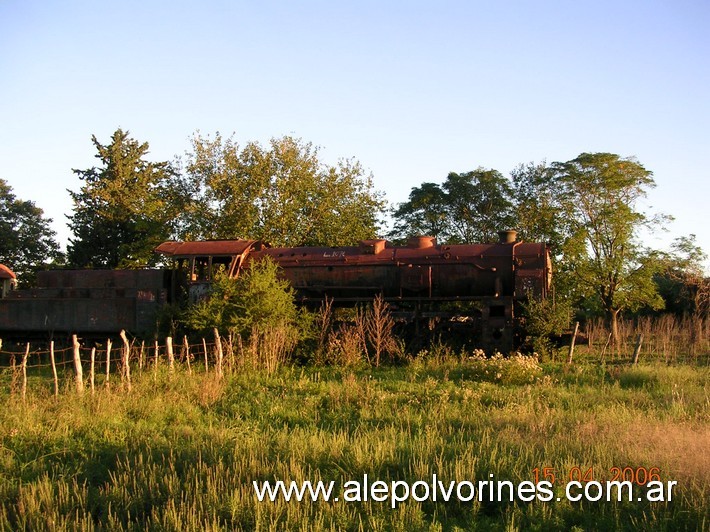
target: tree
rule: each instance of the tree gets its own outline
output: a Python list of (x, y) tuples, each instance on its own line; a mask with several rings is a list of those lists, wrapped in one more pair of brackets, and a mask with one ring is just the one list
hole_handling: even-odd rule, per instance
[(394, 213), (396, 223), (391, 235), (397, 238), (403, 238), (420, 235), (426, 235), (440, 238), (446, 234), (449, 217), (448, 200), (447, 195), (438, 184), (425, 182), (419, 187), (412, 188), (408, 201), (400, 204)]
[(573, 229), (565, 208), (564, 193), (559, 174), (553, 167), (543, 162), (538, 164), (530, 163), (516, 167), (511, 173), (513, 193), (513, 200), (519, 239), (527, 241), (544, 242), (549, 246), (555, 272), (552, 279), (556, 301), (565, 304), (579, 300), (578, 282), (575, 277), (576, 265), (572, 259), (576, 256), (579, 240), (572, 237)]
[(186, 172), (194, 206), (184, 226), (184, 233), (192, 238), (247, 238), (260, 239), (277, 246), (316, 245), (344, 245), (375, 237), (384, 205), (381, 195), (373, 190), (372, 176), (366, 175), (360, 163), (354, 160), (341, 160), (334, 166), (329, 166), (320, 161), (318, 149), (300, 139), (287, 136), (271, 139), (268, 149), (253, 141), (241, 148), (230, 138), (225, 140), (218, 134), (212, 139), (195, 134), (192, 141), (192, 152), (187, 155)]
[(11, 268), (17, 276), (20, 285), (31, 285), (34, 280), (34, 273), (38, 270), (44, 268), (48, 263), (61, 260), (63, 256), (55, 239), (56, 234), (50, 227), (51, 219), (44, 218), (42, 209), (38, 208), (32, 201), (24, 201), (16, 198), (6, 180), (0, 179), (0, 262)]
[(479, 169), (461, 174), (451, 172), (441, 186), (431, 183), (425, 183), (420, 187), (414, 187), (410, 193), (409, 201), (400, 204), (394, 215), (396, 223), (393, 235), (400, 237), (426, 233), (439, 237), (445, 242), (452, 243), (490, 242), (496, 240), (498, 231), (514, 227), (514, 218), (511, 185), (497, 170)]
[(546, 242), (551, 248), (555, 255), (559, 255), (563, 249), (564, 243), (569, 233), (569, 225), (563, 209), (559, 179), (551, 167), (544, 162), (537, 164), (533, 163), (521, 164), (511, 172), (514, 208), (517, 221), (518, 236), (523, 240), (535, 242)]
[(572, 270), (580, 293), (592, 303), (597, 303), (606, 315), (614, 340), (618, 338), (617, 322), (619, 313), (624, 310), (635, 310), (643, 306), (661, 308), (663, 304), (652, 278), (661, 266), (657, 255), (642, 247), (636, 236), (641, 227), (649, 227), (659, 222), (659, 218), (649, 218), (638, 209), (637, 201), (645, 196), (647, 189), (655, 186), (651, 173), (633, 158), (625, 158), (609, 153), (583, 153), (573, 160), (563, 163), (554, 163), (555, 178), (560, 184), (564, 213), (569, 223), (570, 233), (565, 244), (565, 261), (575, 266)]
[(497, 239), (498, 231), (512, 228), (514, 223), (511, 198), (512, 190), (507, 179), (496, 170), (479, 169), (462, 174), (450, 173), (443, 185), (448, 197), (451, 208), (450, 227), (450, 241), (459, 243), (478, 242), (491, 242)]
[(70, 192), (74, 205), (69, 225), (74, 235), (68, 247), (68, 262), (75, 267), (107, 268), (124, 267), (141, 267), (154, 264), (156, 260), (153, 250), (158, 244), (167, 239), (176, 231), (177, 215), (182, 209), (183, 195), (176, 195), (178, 176), (169, 162), (149, 162), (144, 159), (149, 151), (149, 143), (141, 143), (129, 137), (129, 132), (119, 128), (112, 136), (110, 145), (103, 145), (92, 135), (92, 141), (97, 151), (96, 157), (101, 161), (101, 166), (82, 170), (73, 170), (84, 183), (79, 192)]
[(655, 279), (659, 292), (665, 301), (667, 310), (680, 315), (693, 315), (705, 320), (710, 313), (710, 278), (705, 275), (704, 263), (707, 259), (707, 254), (696, 244), (696, 235), (692, 234), (686, 237), (677, 238), (672, 245), (671, 253), (664, 257), (663, 268), (658, 274)]

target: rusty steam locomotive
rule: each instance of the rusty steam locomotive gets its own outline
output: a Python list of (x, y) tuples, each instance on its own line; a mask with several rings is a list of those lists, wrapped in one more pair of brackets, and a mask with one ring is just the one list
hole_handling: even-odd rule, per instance
[(166, 269), (134, 270), (62, 270), (38, 272), (38, 288), (10, 291), (0, 302), (0, 337), (43, 336), (75, 333), (100, 336), (124, 329), (138, 333), (150, 330), (160, 307), (184, 297), (193, 302), (205, 296), (216, 272), (220, 270), (235, 278), (252, 262), (269, 257), (280, 266), (283, 277), (291, 283), (301, 304), (317, 306), (328, 296), (339, 306), (368, 302), (379, 294), (388, 301), (395, 314), (403, 319), (460, 320), (482, 346), (506, 352), (514, 346), (520, 323), (520, 303), (529, 297), (546, 298), (550, 287), (551, 267), (549, 252), (545, 244), (517, 241), (515, 231), (504, 231), (496, 244), (439, 245), (433, 237), (413, 237), (405, 246), (396, 246), (385, 240), (367, 240), (350, 247), (272, 247), (259, 240), (228, 240), (163, 243), (155, 249), (173, 266)]

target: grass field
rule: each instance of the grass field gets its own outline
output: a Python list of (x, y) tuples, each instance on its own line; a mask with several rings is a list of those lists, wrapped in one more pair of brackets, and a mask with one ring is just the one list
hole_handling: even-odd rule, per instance
[[(24, 405), (18, 396), (10, 397), (10, 371), (0, 373), (0, 529), (5, 530), (270, 530), (611, 530), (710, 530), (710, 370), (707, 366), (651, 364), (634, 367), (579, 361), (570, 366), (515, 357), (510, 359), (473, 359), (417, 360), (397, 367), (284, 367), (271, 374), (250, 369), (227, 375), (222, 381), (198, 369), (190, 376), (183, 367), (134, 374), (132, 391), (122, 390), (118, 382), (78, 396), (67, 374), (59, 398), (54, 398), (51, 378), (31, 377)], [(409, 501), (392, 508), (390, 502), (257, 501), (252, 480), (334, 480), (340, 486), (350, 479), (429, 481), (433, 474), (445, 481), (501, 479), (517, 483), (553, 471), (559, 480), (592, 469), (595, 480), (611, 480), (614, 469), (628, 466), (638, 472), (655, 468), (662, 481), (677, 480), (672, 502), (569, 502)], [(564, 483), (555, 484), (555, 495), (564, 494)]]

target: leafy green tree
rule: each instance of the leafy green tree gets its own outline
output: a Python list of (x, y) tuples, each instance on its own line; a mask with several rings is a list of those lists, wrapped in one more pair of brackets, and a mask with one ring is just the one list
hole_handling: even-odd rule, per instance
[(431, 183), (426, 183), (412, 189), (408, 201), (400, 204), (394, 213), (395, 227), (392, 235), (399, 238), (423, 233), (439, 237), (445, 242), (456, 243), (490, 242), (496, 240), (498, 231), (513, 227), (515, 222), (512, 199), (512, 189), (508, 180), (496, 170), (479, 169), (461, 174), (451, 172), (441, 186)]
[(572, 236), (572, 229), (565, 205), (564, 188), (561, 184), (559, 175), (552, 166), (543, 162), (520, 165), (511, 172), (513, 200), (519, 239), (534, 242), (544, 242), (548, 244), (553, 261), (554, 273), (552, 280), (555, 299), (560, 302), (570, 303), (580, 298), (577, 281), (574, 274), (576, 266), (573, 260), (568, 260), (579, 253), (568, 253), (568, 247), (577, 248), (577, 242)]
[(644, 306), (658, 308), (664, 305), (653, 280), (661, 265), (657, 255), (641, 246), (637, 235), (639, 228), (655, 226), (661, 219), (648, 217), (638, 209), (638, 200), (645, 196), (647, 190), (655, 185), (651, 173), (633, 158), (625, 158), (609, 153), (583, 153), (573, 160), (563, 163), (554, 163), (555, 179), (560, 183), (564, 213), (569, 224), (569, 235), (564, 245), (565, 261), (571, 265), (576, 287), (589, 304), (596, 305), (606, 314), (614, 340), (618, 338), (617, 319), (622, 310), (634, 310)]
[(44, 268), (51, 262), (61, 261), (63, 256), (55, 239), (56, 234), (50, 227), (51, 219), (45, 218), (42, 209), (38, 208), (32, 201), (24, 201), (16, 198), (6, 180), (0, 179), (0, 263), (4, 264), (13, 270), (17, 276), (20, 285), (27, 286), (32, 284), (34, 280), (34, 275), (37, 270)]
[(213, 139), (196, 134), (192, 140), (192, 152), (187, 155), (186, 176), (192, 192), (192, 208), (184, 225), (184, 233), (191, 238), (251, 238), (264, 240), (276, 246), (315, 245), (343, 245), (374, 237), (378, 230), (379, 218), (384, 208), (384, 200), (373, 188), (372, 176), (366, 175), (360, 163), (354, 160), (342, 160), (334, 166), (328, 166), (320, 160), (318, 149), (300, 139), (287, 136), (272, 139), (268, 149), (253, 141), (241, 148), (231, 138), (223, 139), (218, 133)]
[(538, 164), (532, 163), (520, 165), (511, 172), (514, 210), (517, 222), (516, 227), (520, 239), (533, 242), (545, 242), (549, 244), (554, 254), (558, 255), (562, 252), (565, 241), (569, 233), (569, 224), (563, 209), (560, 183), (558, 177), (551, 167), (544, 162)]
[(441, 238), (446, 234), (449, 218), (448, 199), (447, 195), (437, 183), (424, 183), (419, 187), (415, 187), (411, 190), (408, 201), (400, 204), (394, 213), (395, 225), (391, 236), (399, 239), (420, 235), (426, 235)]
[(459, 243), (482, 242), (495, 242), (498, 237), (498, 231), (512, 228), (515, 223), (513, 214), (512, 191), (509, 181), (497, 171), (480, 168), (479, 169), (461, 174), (450, 173), (443, 185), (443, 189), (446, 191), (450, 208), (449, 241)]
[(686, 237), (677, 238), (674, 242), (670, 253), (663, 258), (663, 269), (654, 277), (659, 291), (665, 302), (667, 310), (679, 315), (692, 315), (704, 319), (710, 315), (710, 278), (705, 274), (704, 265), (708, 255), (696, 244), (696, 235), (692, 234)]
[(73, 232), (68, 249), (68, 262), (75, 267), (109, 268), (122, 267), (141, 267), (154, 264), (156, 259), (152, 249), (176, 232), (177, 214), (185, 206), (180, 202), (186, 200), (184, 195), (175, 194), (178, 175), (169, 162), (150, 162), (145, 159), (149, 151), (149, 143), (141, 143), (129, 137), (129, 132), (119, 129), (112, 135), (110, 144), (104, 146), (92, 135), (92, 141), (97, 151), (96, 156), (102, 165), (84, 170), (73, 170), (83, 182), (80, 192), (70, 192), (74, 205), (69, 224)]

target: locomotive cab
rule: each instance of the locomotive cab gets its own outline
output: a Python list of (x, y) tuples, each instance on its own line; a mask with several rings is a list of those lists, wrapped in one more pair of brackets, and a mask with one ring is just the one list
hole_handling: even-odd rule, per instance
[(0, 263), (0, 298), (5, 298), (11, 291), (16, 289), (17, 285), (16, 274), (6, 266)]

